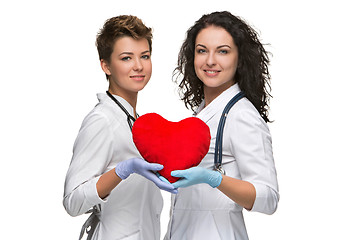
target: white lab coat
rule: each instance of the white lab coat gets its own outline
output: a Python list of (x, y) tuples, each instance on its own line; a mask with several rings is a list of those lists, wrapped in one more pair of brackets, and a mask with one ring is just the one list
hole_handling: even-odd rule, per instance
[[(125, 113), (105, 94), (98, 94), (99, 103), (95, 107), (84, 119), (73, 148), (73, 157), (66, 177), (63, 203), (66, 210), (71, 216), (77, 216), (83, 214), (95, 205), (101, 204), (101, 211), (98, 215), (100, 222), (96, 228), (92, 239), (102, 239), (111, 240), (118, 239), (155, 240), (160, 239), (160, 218), (163, 202), (160, 190), (152, 182), (137, 174), (132, 174), (115, 188), (105, 200), (99, 198), (96, 188), (97, 181), (102, 174), (114, 168), (118, 162), (135, 157), (141, 157), (132, 140), (132, 136)], [(134, 111), (130, 104), (120, 97), (115, 96), (120, 103), (125, 107), (131, 115)]]
[[(255, 108), (248, 99), (243, 98), (232, 107), (228, 115), (225, 125), (223, 139), (223, 166), (227, 176), (247, 181), (253, 184), (256, 190), (256, 199), (251, 211), (272, 214), (276, 209), (279, 198), (276, 171), (274, 164), (272, 149), (272, 142), (268, 127)], [(181, 240), (193, 240), (197, 239), (216, 240), (243, 240), (248, 239), (242, 212), (243, 208), (237, 204), (217, 189), (214, 189), (207, 184), (199, 184), (185, 188), (181, 188), (176, 196), (172, 195), (172, 203), (171, 214), (168, 231), (164, 239)], [(214, 151), (218, 124), (223, 110), (226, 105), (240, 90), (237, 83), (225, 91), (204, 108), (204, 102), (200, 105), (196, 116), (203, 120), (210, 128), (211, 140), (209, 152), (198, 166), (210, 169), (214, 167)]]

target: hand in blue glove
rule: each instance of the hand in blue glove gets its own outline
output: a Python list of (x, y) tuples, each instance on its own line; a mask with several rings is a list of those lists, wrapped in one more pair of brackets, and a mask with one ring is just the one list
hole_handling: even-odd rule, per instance
[(154, 173), (159, 170), (163, 169), (163, 165), (159, 164), (151, 163), (146, 162), (144, 159), (138, 158), (133, 158), (118, 163), (116, 167), (115, 168), (115, 173), (123, 180), (127, 178), (130, 174), (135, 173), (136, 173), (148, 179), (153, 182), (161, 189), (167, 191), (171, 193), (177, 193), (177, 191), (174, 186), (169, 183), (163, 181)]
[[(166, 183), (171, 184), (168, 180), (157, 172), (156, 173), (156, 174), (159, 178), (160, 180)], [(177, 194), (178, 192), (177, 188), (176, 190), (175, 188), (174, 192), (170, 192), (173, 193)]]
[(177, 177), (182, 178), (172, 185), (176, 188), (187, 187), (193, 185), (201, 183), (206, 183), (210, 185), (211, 187), (215, 188), (219, 186), (222, 180), (222, 176), (220, 172), (215, 171), (207, 169), (200, 167), (194, 167), (189, 169), (183, 170), (176, 170), (171, 172), (172, 177)]

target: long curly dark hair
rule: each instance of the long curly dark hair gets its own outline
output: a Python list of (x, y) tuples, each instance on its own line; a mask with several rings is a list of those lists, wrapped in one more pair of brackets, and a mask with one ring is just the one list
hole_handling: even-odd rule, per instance
[(269, 122), (268, 115), (270, 92), (270, 75), (268, 69), (269, 60), (267, 51), (265, 51), (264, 47), (259, 40), (257, 32), (253, 29), (242, 19), (233, 15), (230, 12), (225, 11), (221, 12), (214, 12), (210, 14), (204, 15), (187, 31), (187, 35), (178, 55), (178, 63), (173, 76), (177, 76), (175, 80), (177, 83), (180, 77), (179, 90), (181, 98), (184, 102), (186, 107), (194, 111), (197, 108), (204, 98), (203, 83), (196, 75), (194, 67), (195, 41), (198, 34), (201, 30), (211, 25), (223, 28), (231, 35), (238, 49), (238, 64), (234, 79), (249, 100), (255, 107), (265, 122)]

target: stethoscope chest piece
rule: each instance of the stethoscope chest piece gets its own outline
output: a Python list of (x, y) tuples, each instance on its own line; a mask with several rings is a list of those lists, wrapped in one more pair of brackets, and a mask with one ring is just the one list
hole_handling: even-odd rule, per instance
[(214, 169), (212, 170), (217, 171), (223, 175), (226, 175), (226, 173), (222, 166), (220, 165), (218, 166), (214, 166)]

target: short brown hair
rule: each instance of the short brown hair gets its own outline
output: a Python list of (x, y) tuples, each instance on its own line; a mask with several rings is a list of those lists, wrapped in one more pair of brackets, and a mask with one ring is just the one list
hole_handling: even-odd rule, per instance
[(131, 37), (137, 40), (145, 38), (148, 41), (150, 54), (152, 50), (152, 29), (144, 25), (141, 19), (135, 16), (129, 15), (121, 15), (109, 19), (105, 22), (103, 27), (97, 35), (96, 41), (96, 45), (98, 52), (100, 61), (102, 59), (110, 63), (110, 57), (113, 51), (114, 45), (117, 39), (122, 37), (127, 36)]

